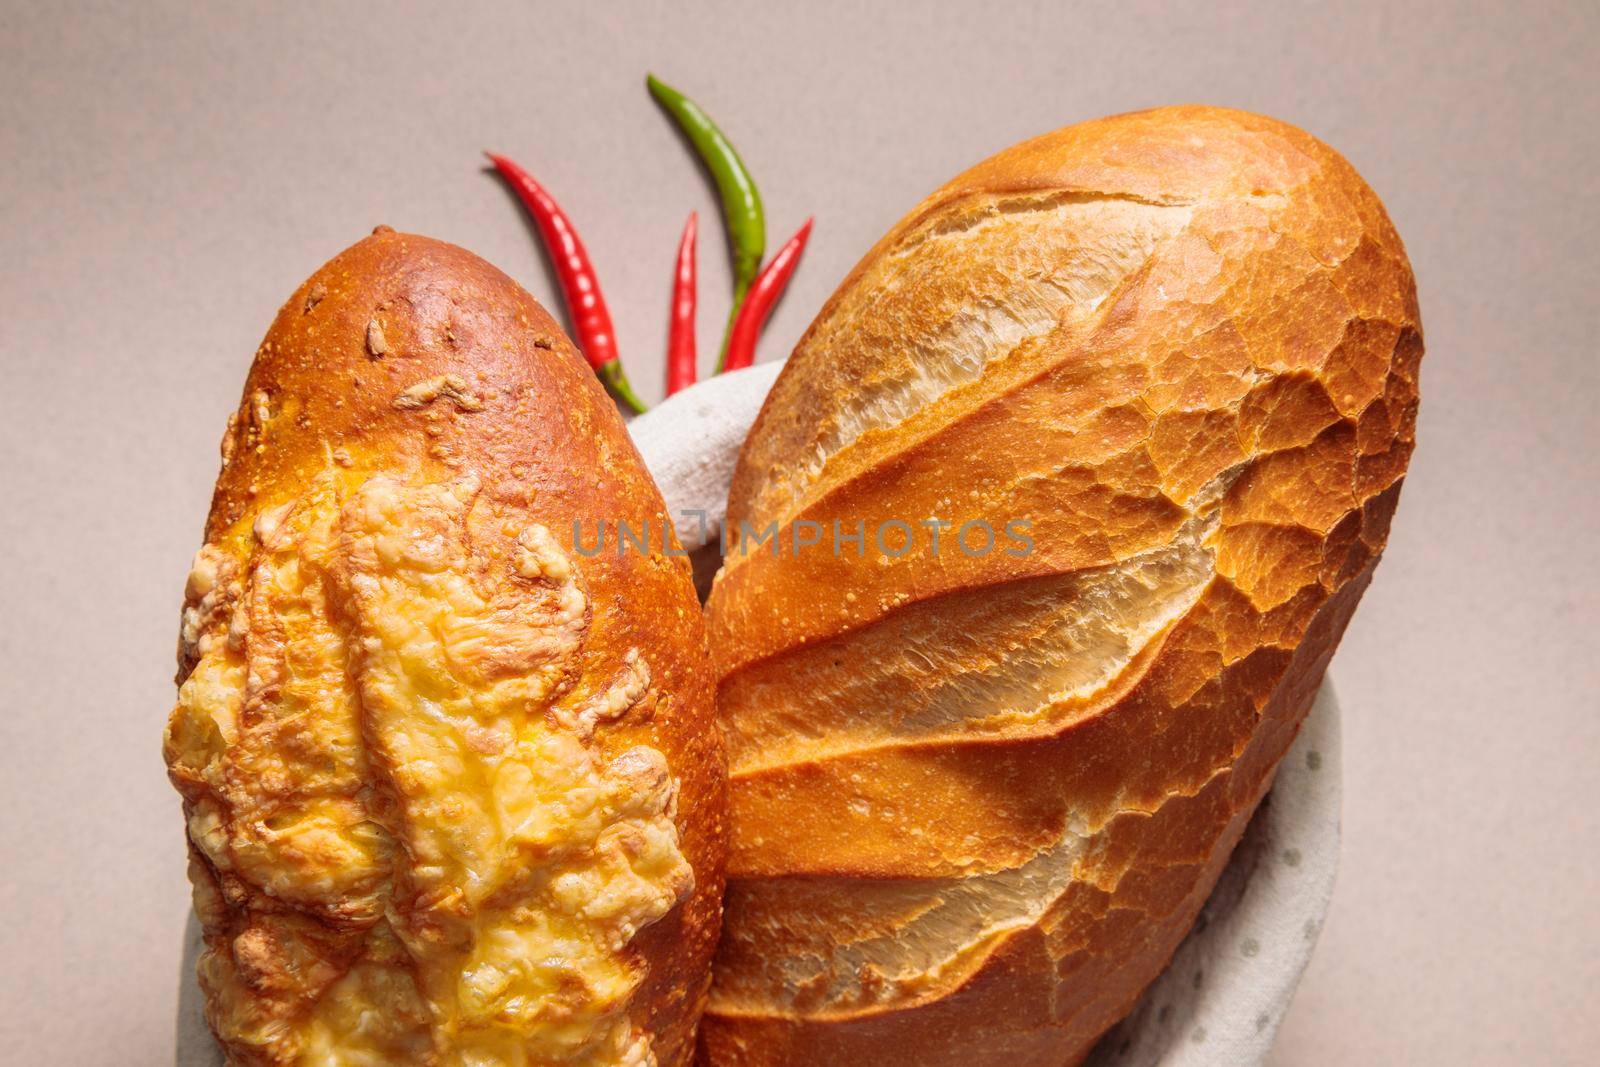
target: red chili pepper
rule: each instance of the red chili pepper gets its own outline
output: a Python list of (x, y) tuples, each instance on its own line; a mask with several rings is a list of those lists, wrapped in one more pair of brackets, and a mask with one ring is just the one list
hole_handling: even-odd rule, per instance
[(667, 359), (667, 396), (695, 383), (697, 374), (695, 323), (697, 297), (696, 258), (697, 215), (691, 211), (684, 228), (677, 254), (672, 300)]
[(535, 221), (560, 283), (579, 347), (602, 381), (632, 410), (641, 414), (647, 409), (629, 385), (619, 359), (612, 320), (588, 254), (573, 225), (558, 203), (528, 172), (504, 156), (486, 153), (500, 174), (506, 180)]
[(754, 361), (756, 343), (761, 330), (792, 275), (803, 252), (814, 221), (809, 217), (799, 230), (770, 260), (752, 283), (731, 330), (725, 369), (732, 370), (750, 366)]

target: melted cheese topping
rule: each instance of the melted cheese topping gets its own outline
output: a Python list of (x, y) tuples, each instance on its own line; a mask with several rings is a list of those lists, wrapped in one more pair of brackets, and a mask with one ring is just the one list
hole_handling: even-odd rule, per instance
[(582, 575), (545, 528), (522, 524), (480, 496), (474, 481), (411, 487), (383, 477), (342, 488), (331, 471), (293, 502), (261, 513), (241, 553), (209, 545), (197, 556), (184, 611), (180, 661), (186, 673), (168, 730), (165, 756), (188, 818), (196, 908), (209, 943), (199, 969), (210, 1021), (234, 1063), (359, 1066), (395, 1063), (450, 1065), (651, 1064), (655, 1056), (627, 1012), (644, 972), (628, 943), (690, 893), (694, 882), (672, 822), (676, 784), (660, 751), (639, 745), (606, 762), (594, 740), (596, 726), (650, 713), (649, 668), (635, 650), (601, 684), (584, 684), (579, 667), (590, 610)]

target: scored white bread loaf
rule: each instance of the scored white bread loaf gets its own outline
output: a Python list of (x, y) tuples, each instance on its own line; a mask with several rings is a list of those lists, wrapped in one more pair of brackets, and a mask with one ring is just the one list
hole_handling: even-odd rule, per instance
[[(1301, 130), (1253, 114), (1190, 105), (1125, 115), (1066, 128), (1001, 152), (931, 195), (864, 257), (804, 336), (746, 441), (730, 497), (729, 527), (779, 525), (778, 549), (737, 538), (707, 607), (732, 773), (730, 883), (711, 1005), (702, 1027), (701, 1059), (712, 1064), (1076, 1064), (1161, 970), (1188, 929), (1291, 742), (1382, 549), (1412, 445), (1422, 342), (1413, 280), (1401, 243), (1377, 198), (1344, 159)], [(962, 552), (953, 539), (967, 522), (985, 522), (998, 538), (988, 553)], [(823, 544), (795, 549), (795, 524), (817, 522)], [(830, 535), (866, 524), (865, 552)], [(1022, 521), (1031, 552), (999, 532)]]

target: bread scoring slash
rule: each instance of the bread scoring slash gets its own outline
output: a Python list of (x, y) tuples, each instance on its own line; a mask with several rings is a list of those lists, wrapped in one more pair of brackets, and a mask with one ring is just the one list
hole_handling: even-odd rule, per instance
[[(933, 193), (854, 268), (798, 344), (743, 448), (729, 504), (731, 529), (780, 528), (775, 550), (744, 551), (737, 538), (707, 606), (731, 767), (729, 893), (701, 1058), (712, 1064), (1078, 1064), (1165, 965), (1197, 914), (1295, 734), (1383, 547), (1413, 442), (1422, 340), (1413, 280), (1400, 240), (1375, 195), (1341, 156), (1297, 128), (1245, 112), (1190, 106), (1135, 113), (1069, 127), (1003, 151)], [(874, 529), (898, 521), (916, 535), (910, 551), (794, 549), (785, 529)], [(1031, 552), (931, 550), (929, 519), (946, 529), (1026, 523)]]
[(260, 347), (228, 433), (205, 541), (189, 579), (180, 642), (180, 691), (164, 745), (170, 776), (185, 800), (195, 905), (207, 942), (199, 967), (208, 1021), (233, 1065), (685, 1064), (707, 985), (722, 888), (725, 765), (714, 716), (704, 631), (686, 561), (659, 553), (576, 557), (573, 531), (598, 520), (663, 523), (665, 510), (611, 403), (548, 313), (504, 275), (458, 247), (382, 228), (323, 267), (286, 304)]

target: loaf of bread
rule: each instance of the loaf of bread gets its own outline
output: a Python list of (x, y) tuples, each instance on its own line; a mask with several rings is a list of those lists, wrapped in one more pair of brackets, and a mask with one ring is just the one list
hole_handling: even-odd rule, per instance
[(725, 762), (716, 733), (704, 629), (686, 561), (661, 551), (595, 551), (602, 528), (663, 529), (663, 505), (612, 404), (546, 310), (499, 271), (455, 246), (382, 228), (321, 268), (285, 304), (261, 345), (223, 442), (223, 467), (183, 609), (178, 698), (164, 752), (187, 817), (194, 902), (207, 942), (199, 968), (209, 1022), (233, 1065), (634, 1065), (687, 1063), (707, 987), (722, 890)]
[(914, 209), (855, 267), (803, 337), (745, 443), (729, 503), (732, 546), (707, 607), (730, 763), (729, 896), (701, 1055), (710, 1064), (1076, 1065), (1164, 966), (1190, 926), (1294, 736), (1383, 547), (1412, 445), (1422, 344), (1413, 280), (1403, 248), (1378, 199), (1344, 159), (1304, 132), (1268, 118), (1211, 107), (1174, 107), (1083, 123), (1010, 148), (953, 180)]

